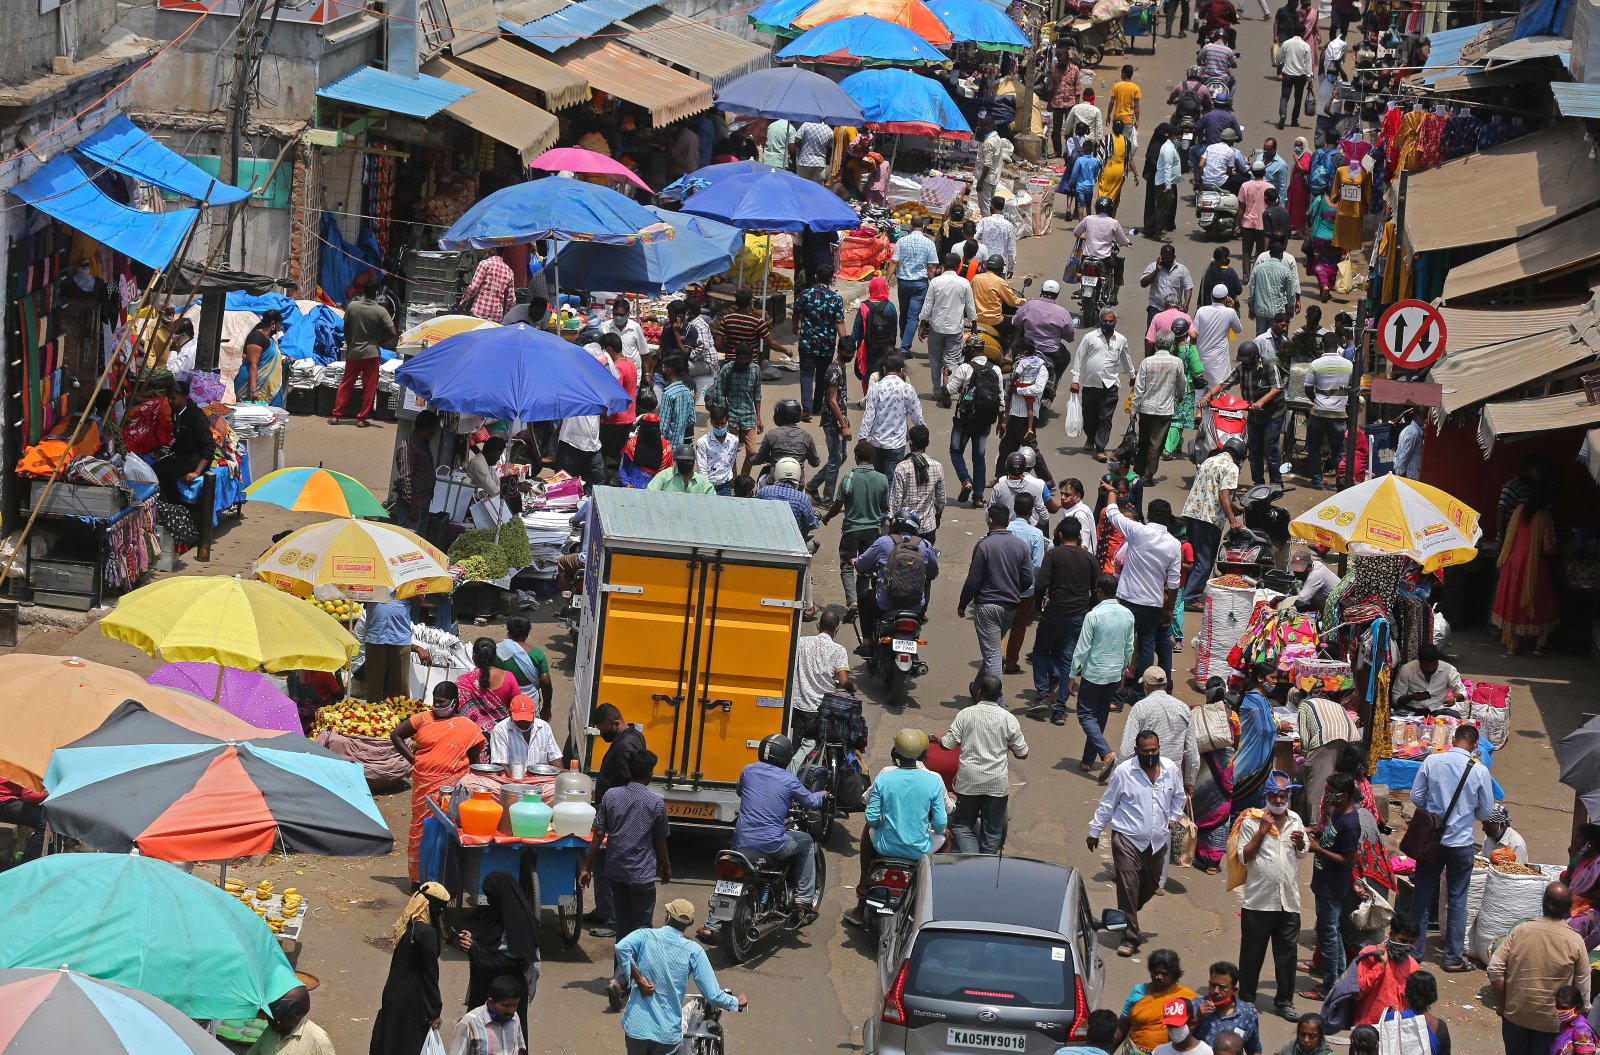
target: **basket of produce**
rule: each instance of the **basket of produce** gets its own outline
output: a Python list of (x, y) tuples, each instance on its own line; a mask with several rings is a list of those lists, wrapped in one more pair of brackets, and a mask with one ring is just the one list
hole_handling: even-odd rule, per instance
[(377, 703), (367, 703), (351, 700), (319, 708), (312, 728), (313, 739), (341, 757), (361, 765), (370, 789), (382, 790), (396, 786), (409, 778), (411, 765), (395, 747), (389, 736), (400, 723), (423, 709), (421, 701), (405, 697), (393, 697)]

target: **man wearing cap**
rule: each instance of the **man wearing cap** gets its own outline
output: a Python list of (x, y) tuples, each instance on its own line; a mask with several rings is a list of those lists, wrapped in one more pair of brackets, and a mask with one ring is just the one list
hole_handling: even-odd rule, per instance
[(937, 245), (925, 234), (930, 218), (924, 214), (912, 217), (912, 230), (896, 241), (886, 275), (897, 284), (899, 318), (904, 326), (901, 341), (902, 356), (909, 356), (912, 340), (934, 268), (938, 262)]
[(1307, 854), (1307, 838), (1301, 818), (1289, 808), (1290, 793), (1297, 788), (1286, 773), (1274, 769), (1268, 776), (1264, 789), (1266, 808), (1245, 810), (1237, 837), (1237, 854), (1245, 870), (1239, 958), (1239, 1001), (1254, 1006), (1260, 974), (1269, 942), (1272, 948), (1276, 981), (1275, 1006), (1279, 1014), (1293, 1022), (1298, 1015), (1293, 1005), (1296, 949), (1301, 923), (1299, 877), (1299, 861)]
[(1121, 744), (1113, 760), (1131, 758), (1135, 754), (1136, 738), (1139, 731), (1150, 730), (1156, 732), (1166, 750), (1176, 756), (1181, 752), (1182, 779), (1186, 795), (1190, 795), (1198, 776), (1200, 761), (1195, 730), (1189, 706), (1167, 692), (1171, 677), (1161, 666), (1151, 665), (1144, 670), (1142, 681), (1145, 695), (1127, 712)]
[(1104, 132), (1104, 115), (1097, 106), (1095, 93), (1092, 88), (1082, 91), (1082, 101), (1073, 106), (1068, 113), (1064, 124), (1070, 130), (1081, 123), (1088, 128), (1088, 138), (1096, 140), (1100, 139)]
[(548, 722), (537, 717), (536, 706), (531, 697), (519, 693), (510, 702), (510, 716), (500, 721), (491, 729), (489, 740), (491, 763), (512, 766), (530, 766), (542, 764), (559, 763), (562, 753), (553, 735), (553, 730)]
[[(1153, 324), (1158, 316), (1169, 309), (1176, 308), (1186, 312), (1194, 286), (1194, 280), (1188, 268), (1176, 260), (1176, 249), (1170, 243), (1163, 245), (1158, 254), (1158, 260), (1145, 267), (1139, 284), (1150, 291), (1147, 306), (1147, 324)], [(1170, 328), (1170, 319), (1177, 316), (1169, 316), (1166, 325), (1158, 328)]]
[(706, 495), (715, 495), (716, 489), (705, 476), (696, 471), (697, 459), (695, 445), (683, 441), (674, 448), (674, 472), (657, 472), (647, 486), (646, 490)]
[(1168, 1043), (1158, 1046), (1156, 1050), (1165, 1055), (1169, 1052), (1178, 1054), (1194, 1052), (1198, 1055), (1206, 1055), (1212, 1050), (1194, 1034), (1194, 1026), (1199, 1018), (1196, 1001), (1181, 997), (1175, 997), (1164, 1003), (1162, 1021), (1167, 1030)]
[(1310, 552), (1303, 550), (1296, 553), (1290, 563), (1290, 572), (1300, 583), (1296, 598), (1296, 606), (1299, 610), (1320, 613), (1332, 588), (1338, 584), (1339, 576), (1320, 559)]
[(681, 898), (665, 905), (665, 924), (658, 928), (637, 930), (615, 945), (618, 968), (632, 980), (631, 992), (622, 1016), (626, 1055), (677, 1055), (683, 1042), (682, 1009), (690, 975), (707, 1002), (726, 1011), (744, 1007), (749, 1003), (745, 995), (724, 993), (703, 949), (683, 933), (694, 923), (694, 904)]
[(1245, 263), (1246, 272), (1243, 277), (1248, 282), (1251, 263), (1264, 246), (1264, 214), (1266, 206), (1265, 193), (1273, 186), (1266, 178), (1266, 164), (1258, 159), (1251, 165), (1249, 177), (1237, 191), (1242, 244), (1242, 258)]
[(1229, 353), (1230, 333), (1243, 333), (1243, 325), (1236, 311), (1227, 286), (1219, 281), (1211, 290), (1212, 302), (1201, 307), (1194, 315), (1194, 327), (1198, 353), (1205, 368), (1205, 382), (1211, 386), (1219, 384), (1228, 374), (1231, 368)]
[(1481, 856), (1487, 858), (1496, 850), (1504, 848), (1514, 851), (1516, 863), (1527, 864), (1528, 850), (1524, 838), (1511, 827), (1509, 813), (1504, 803), (1496, 803), (1489, 817), (1482, 821), (1484, 838)]

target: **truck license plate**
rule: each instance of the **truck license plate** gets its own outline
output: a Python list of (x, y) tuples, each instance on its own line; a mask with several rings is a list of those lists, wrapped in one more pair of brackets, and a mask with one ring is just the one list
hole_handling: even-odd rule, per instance
[(681, 817), (685, 818), (715, 820), (717, 815), (716, 805), (712, 803), (700, 803), (665, 800), (665, 806), (666, 814), (670, 817)]
[(1080, 283), (1083, 288), (1095, 288), (1098, 284), (1098, 276), (1087, 275), (1083, 276)]
[(714, 893), (720, 895), (730, 895), (737, 896), (742, 894), (743, 884), (739, 882), (724, 880), (717, 880), (715, 886)]
[(1007, 1051), (1025, 1051), (1026, 1034), (983, 1031), (948, 1026), (947, 1043), (952, 1046)]
[(893, 650), (900, 653), (916, 654), (918, 650), (918, 642), (913, 639), (893, 639), (892, 644)]

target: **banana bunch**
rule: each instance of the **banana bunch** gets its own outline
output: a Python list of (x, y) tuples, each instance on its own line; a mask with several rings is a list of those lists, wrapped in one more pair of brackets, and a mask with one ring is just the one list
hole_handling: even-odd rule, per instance
[(223, 882), (223, 887), (227, 892), (236, 896), (244, 892), (246, 888), (246, 884), (242, 881), (234, 878), (228, 878)]
[(283, 893), (281, 913), (284, 920), (293, 919), (302, 912), (302, 899), (295, 888), (286, 888)]
[(255, 894), (256, 898), (260, 901), (265, 901), (270, 900), (273, 895), (274, 889), (274, 885), (271, 881), (263, 880), (257, 886)]

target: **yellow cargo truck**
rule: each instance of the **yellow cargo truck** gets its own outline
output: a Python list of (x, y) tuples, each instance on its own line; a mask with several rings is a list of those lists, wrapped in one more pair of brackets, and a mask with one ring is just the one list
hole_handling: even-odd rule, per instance
[(649, 748), (659, 756), (653, 788), (665, 798), (668, 816), (676, 823), (731, 825), (738, 805), (735, 783), (765, 735), (788, 731), (791, 679), (810, 553), (789, 507), (784, 502), (600, 487), (589, 505), (585, 529), (585, 602), (581, 618), (569, 730), (583, 730), (582, 755), (589, 771), (597, 771), (607, 746), (589, 724), (595, 706), (610, 702), (645, 736)]

